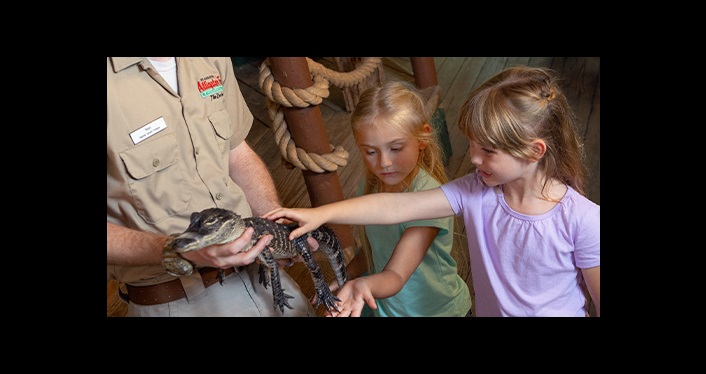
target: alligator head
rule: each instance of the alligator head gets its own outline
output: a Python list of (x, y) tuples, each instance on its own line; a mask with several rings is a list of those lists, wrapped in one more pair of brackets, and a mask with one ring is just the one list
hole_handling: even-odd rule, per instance
[(227, 243), (239, 237), (244, 231), (246, 226), (241, 216), (229, 210), (216, 208), (212, 208), (197, 212), (192, 213), (189, 226), (185, 231), (174, 238), (172, 247), (176, 252), (181, 253), (205, 247), (210, 245)]

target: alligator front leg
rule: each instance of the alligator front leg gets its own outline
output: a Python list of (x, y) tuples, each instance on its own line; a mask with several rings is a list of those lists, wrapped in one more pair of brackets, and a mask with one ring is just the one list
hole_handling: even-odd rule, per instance
[[(290, 310), (294, 308), (289, 304), (288, 299), (294, 297), (285, 293), (282, 287), (279, 273), (279, 269), (272, 253), (267, 248), (262, 252), (266, 265), (266, 267), (270, 269), (270, 279), (273, 292), (274, 308), (279, 307), (280, 311), (284, 313), (284, 306), (287, 306)], [(262, 266), (261, 264), (260, 273), (260, 282), (267, 286), (267, 280)]]
[(188, 276), (193, 272), (194, 266), (187, 260), (180, 256), (173, 246), (173, 242), (174, 236), (172, 236), (164, 245), (162, 253), (162, 265), (165, 270), (172, 275), (177, 276)]
[(313, 280), (318, 299), (318, 305), (323, 304), (327, 311), (331, 313), (332, 309), (338, 312), (340, 312), (335, 304), (336, 301), (340, 301), (330, 290), (316, 262), (313, 258), (307, 244), (305, 235), (303, 235), (294, 240), (295, 245), (297, 252), (301, 255), (309, 270)]

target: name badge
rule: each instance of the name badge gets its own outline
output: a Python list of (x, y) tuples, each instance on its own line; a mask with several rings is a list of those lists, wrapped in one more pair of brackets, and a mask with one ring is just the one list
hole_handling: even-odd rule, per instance
[(130, 135), (134, 144), (137, 144), (167, 128), (166, 122), (164, 121), (163, 117), (159, 117), (159, 118), (132, 132)]

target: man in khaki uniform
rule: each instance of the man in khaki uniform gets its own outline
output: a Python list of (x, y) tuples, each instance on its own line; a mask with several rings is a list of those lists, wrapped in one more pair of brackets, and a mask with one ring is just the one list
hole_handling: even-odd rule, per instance
[[(241, 252), (253, 235), (251, 228), (233, 242), (182, 254), (200, 269), (187, 277), (175, 277), (167, 273), (161, 265), (163, 246), (169, 235), (184, 231), (189, 223), (191, 213), (214, 207), (230, 209), (244, 217), (257, 216), (280, 206), (275, 187), (266, 166), (244, 140), (254, 120), (239, 89), (230, 58), (185, 58), (108, 57), (107, 62), (107, 251), (108, 279), (116, 279), (127, 288), (128, 316), (316, 316), (315, 312), (298, 286), (285, 271), (280, 271), (283, 289), (295, 298), (288, 300), (293, 309), (275, 310), (271, 289), (260, 286), (256, 257), (268, 244), (271, 236), (264, 237), (249, 251)], [(225, 269), (227, 276), (222, 286), (217, 284), (217, 268)]]

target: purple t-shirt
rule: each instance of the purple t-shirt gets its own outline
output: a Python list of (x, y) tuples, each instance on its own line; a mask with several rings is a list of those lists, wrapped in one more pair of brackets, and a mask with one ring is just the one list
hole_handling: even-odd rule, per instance
[(501, 191), (486, 186), (475, 173), (471, 173), (441, 186), (455, 214), (462, 215), (466, 228), (475, 298), (476, 316), (585, 316), (585, 298), (582, 289), (583, 282), (580, 269), (600, 266), (600, 207), (570, 187), (560, 203), (545, 214), (531, 216), (518, 213), (508, 206)]

